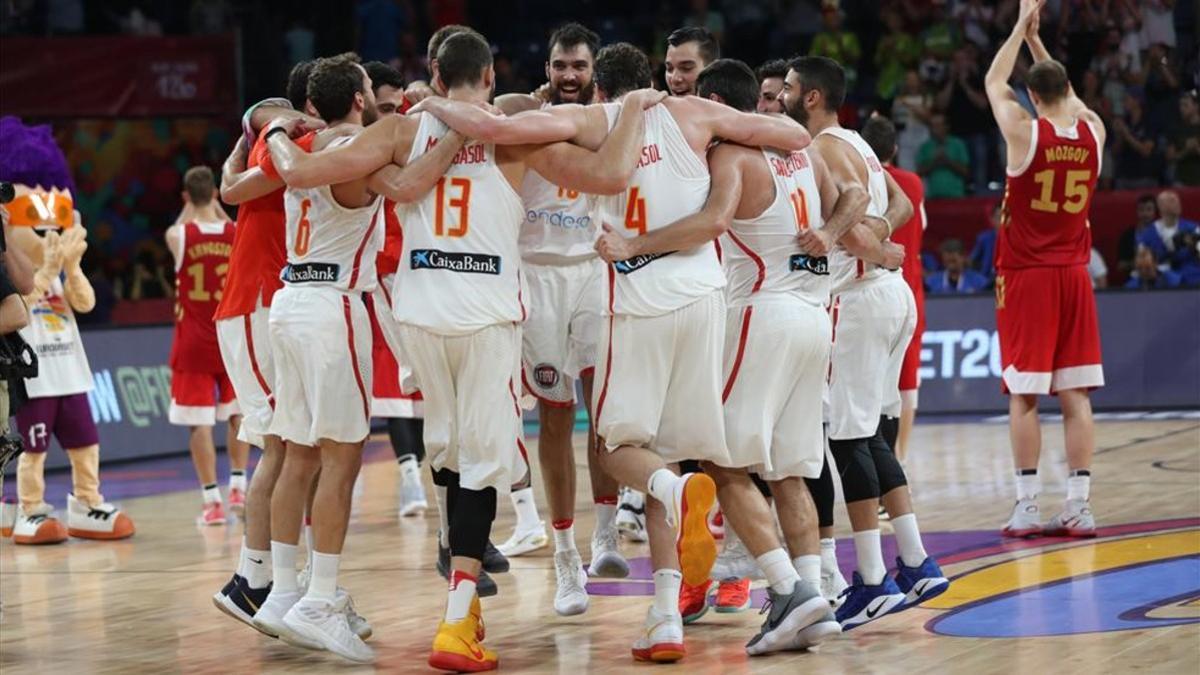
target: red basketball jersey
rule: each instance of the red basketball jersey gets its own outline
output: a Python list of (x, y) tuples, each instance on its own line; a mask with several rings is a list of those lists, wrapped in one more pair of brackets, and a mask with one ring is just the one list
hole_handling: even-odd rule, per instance
[(1008, 175), (997, 245), (996, 267), (1002, 270), (1028, 267), (1086, 265), (1090, 258), (1091, 238), (1088, 211), (1100, 170), (1101, 152), (1095, 131), (1081, 118), (1071, 128), (1060, 129), (1047, 119), (1039, 118), (1032, 122), (1031, 150), (1022, 170)]
[(233, 246), (235, 226), (227, 221), (221, 225), (189, 223), (183, 226), (182, 244), (176, 275), (176, 325), (169, 366), (182, 372), (224, 373), (224, 369), (218, 345), (215, 327), (214, 315), (220, 302)]
[(905, 247), (905, 256), (902, 271), (905, 280), (913, 290), (914, 294), (923, 293), (923, 274), (921, 256), (923, 233), (926, 226), (926, 217), (924, 205), (924, 190), (921, 178), (916, 174), (888, 164), (885, 169), (895, 180), (912, 204), (913, 215), (908, 222), (898, 225), (890, 238), (894, 242)]
[[(377, 256), (376, 268), (378, 277), (381, 281), (385, 276), (393, 274), (397, 271), (403, 247), (403, 232), (396, 211), (396, 203), (385, 198), (381, 216), (385, 219), (385, 238), (384, 245)], [(392, 289), (388, 289), (389, 294)]]

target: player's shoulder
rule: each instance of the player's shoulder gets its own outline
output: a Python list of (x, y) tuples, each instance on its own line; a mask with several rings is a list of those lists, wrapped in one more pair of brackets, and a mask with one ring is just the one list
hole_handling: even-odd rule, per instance
[(509, 94), (504, 94), (495, 98), (494, 105), (506, 115), (511, 115), (531, 110), (536, 110), (541, 108), (543, 104), (542, 100), (529, 94), (513, 93)]

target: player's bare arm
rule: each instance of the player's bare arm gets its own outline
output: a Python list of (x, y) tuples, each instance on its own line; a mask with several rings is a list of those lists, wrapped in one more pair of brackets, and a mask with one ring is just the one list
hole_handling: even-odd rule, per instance
[[(1086, 119), (1096, 130), (1099, 135), (1098, 142), (1103, 146), (1106, 134), (1106, 129), (1100, 116), (1089, 108), (1076, 94), (1069, 81), (1067, 96), (1064, 102), (1065, 109), (1069, 114)], [(1050, 60), (1050, 55), (1042, 40), (1038, 31), (1040, 20), (1040, 14), (1035, 12), (1029, 21), (1024, 40), (1030, 51), (1035, 63)]]
[(301, 121), (309, 129), (319, 129), (325, 127), (325, 122), (316, 117), (297, 110), (293, 109), (287, 99), (267, 99), (254, 105), (247, 111), (245, 118), (251, 130), (256, 133), (274, 120), (281, 119), (295, 119)]
[(822, 229), (802, 231), (798, 238), (802, 250), (809, 255), (827, 256), (834, 243), (839, 241), (851, 228), (862, 221), (870, 202), (870, 197), (864, 186), (864, 179), (847, 152), (845, 142), (828, 135), (821, 135), (814, 141), (812, 154), (819, 155), (825, 169), (825, 174), (837, 195), (830, 213)]
[(758, 160), (758, 151), (724, 142), (709, 152), (711, 183), (710, 193), (704, 206), (700, 211), (680, 219), (665, 227), (633, 237), (625, 237), (608, 223), (602, 223), (603, 233), (594, 246), (601, 258), (608, 262), (628, 259), (640, 255), (670, 252), (694, 248), (712, 241), (728, 230), (742, 200), (743, 174), (747, 161)]
[(465, 142), (465, 138), (451, 130), (447, 135), (440, 139), (432, 150), (419, 156), (411, 165), (401, 166), (394, 163), (389, 164), (373, 173), (368, 182), (368, 188), (373, 192), (399, 203), (410, 203), (422, 198), (448, 170), (454, 158)]
[(506, 115), (514, 115), (527, 111), (540, 109), (543, 101), (532, 95), (528, 94), (523, 94), (516, 93), (512, 94), (505, 94), (495, 98), (493, 105)]
[(185, 224), (178, 222), (168, 227), (164, 235), (165, 242), (177, 266), (182, 256), (183, 230)]
[[(268, 145), (275, 167), (287, 185), (297, 188), (310, 188), (323, 185), (340, 184), (365, 177), (393, 162), (403, 164), (418, 124), (415, 119), (391, 114), (366, 128), (349, 142), (315, 153), (308, 153), (300, 148), (285, 133), (270, 133)], [(281, 120), (271, 124), (288, 129), (295, 127), (293, 121)]]
[(512, 116), (498, 115), (472, 103), (440, 97), (430, 97), (423, 100), (409, 111), (409, 115), (420, 112), (433, 114), (448, 126), (466, 136), (490, 144), (515, 145), (549, 143), (569, 140), (576, 136), (586, 121), (582, 106), (570, 104), (543, 110), (530, 110)]
[(700, 120), (709, 127), (714, 137), (749, 146), (764, 146), (789, 152), (804, 149), (812, 142), (812, 137), (803, 126), (786, 115), (774, 114), (745, 113), (707, 99), (689, 96), (685, 100), (687, 105), (696, 110)]
[(268, 194), (284, 186), (282, 179), (268, 176), (258, 167), (246, 168), (248, 149), (246, 139), (242, 136), (223, 165), (220, 189), (221, 200), (228, 204), (239, 205), (245, 202)]
[(1030, 23), (1040, 10), (1044, 0), (1022, 0), (1018, 20), (1011, 33), (1000, 47), (985, 77), (985, 88), (994, 116), (1007, 144), (1008, 167), (1017, 167), (1026, 154), (1031, 141), (1030, 116), (1018, 102), (1014, 93), (1008, 83), (1019, 55), (1021, 46)]
[(871, 230), (863, 224), (859, 224), (849, 230), (839, 241), (839, 245), (856, 258), (893, 270), (898, 269), (903, 262), (905, 254), (903, 246), (889, 241), (880, 241)]
[(914, 212), (914, 207), (911, 201), (889, 172), (884, 172), (885, 181), (887, 185), (888, 207), (884, 214), (879, 218), (866, 217), (864, 223), (879, 240), (887, 239), (895, 229), (908, 222)]

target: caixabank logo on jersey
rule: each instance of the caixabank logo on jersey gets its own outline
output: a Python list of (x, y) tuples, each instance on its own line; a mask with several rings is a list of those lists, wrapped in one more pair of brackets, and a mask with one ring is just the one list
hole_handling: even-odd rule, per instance
[(412, 270), (429, 269), (440, 269), (455, 272), (500, 275), (502, 260), (500, 256), (477, 253), (449, 252), (433, 249), (416, 249), (411, 252), (410, 265)]
[(672, 254), (671, 253), (660, 253), (641, 255), (625, 260), (613, 262), (613, 267), (618, 273), (625, 274), (629, 274), (638, 270), (648, 265), (652, 262), (656, 260)]
[(306, 263), (288, 264), (281, 274), (281, 279), (286, 282), (295, 284), (323, 282), (332, 283), (338, 281), (340, 266), (335, 263), (310, 262)]
[(792, 271), (802, 271), (811, 273), (817, 275), (828, 275), (828, 262), (826, 257), (818, 257), (805, 254), (793, 254), (789, 260), (789, 269)]

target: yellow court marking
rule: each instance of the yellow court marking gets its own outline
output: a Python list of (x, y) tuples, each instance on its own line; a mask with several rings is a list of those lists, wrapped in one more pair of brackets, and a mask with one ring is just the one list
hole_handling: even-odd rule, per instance
[(1146, 562), (1200, 553), (1200, 530), (1191, 530), (1100, 542), (1031, 555), (973, 572), (954, 580), (946, 593), (921, 605), (933, 609), (951, 609), (971, 602), (1021, 589), (1083, 575)]

